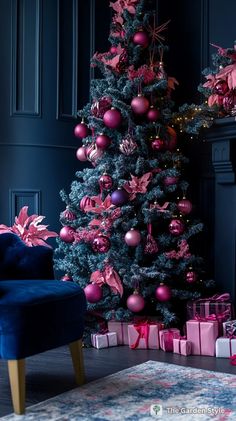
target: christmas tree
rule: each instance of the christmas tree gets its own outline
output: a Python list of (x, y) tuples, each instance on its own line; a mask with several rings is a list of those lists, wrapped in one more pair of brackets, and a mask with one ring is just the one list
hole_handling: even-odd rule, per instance
[(84, 288), (88, 302), (88, 331), (97, 331), (100, 319), (108, 320), (114, 316), (119, 320), (128, 320), (136, 314), (154, 315), (168, 325), (174, 325), (180, 322), (186, 300), (199, 297), (208, 283), (202, 279), (202, 258), (195, 254), (193, 238), (202, 230), (202, 224), (192, 217), (192, 204), (187, 195), (188, 183), (184, 178), (184, 167), (188, 161), (179, 148), (177, 133), (171, 125), (173, 103), (171, 99), (171, 93), (177, 83), (175, 79), (167, 76), (162, 58), (167, 50), (164, 38), (168, 23), (158, 24), (155, 12), (150, 10), (150, 2), (146, 0), (117, 0), (110, 3), (113, 13), (109, 39), (111, 46), (109, 52), (93, 54), (92, 65), (100, 68), (101, 76), (91, 82), (91, 102), (77, 112), (81, 120), (75, 127), (75, 134), (81, 142), (76, 154), (78, 160), (88, 162), (89, 167), (77, 172), (69, 194), (62, 190), (61, 196), (66, 205), (60, 219), (63, 225), (55, 254), (55, 268), (66, 274), (62, 279), (76, 282)]

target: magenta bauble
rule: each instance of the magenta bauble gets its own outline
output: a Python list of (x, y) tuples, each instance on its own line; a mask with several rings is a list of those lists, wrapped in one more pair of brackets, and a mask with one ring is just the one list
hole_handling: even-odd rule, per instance
[(60, 231), (59, 235), (61, 239), (62, 240), (67, 243), (72, 243), (74, 240), (74, 235), (75, 231), (72, 227), (68, 226), (64, 226)]
[(151, 106), (147, 113), (147, 117), (149, 121), (154, 122), (158, 120), (160, 116), (160, 111), (152, 106)]
[(103, 121), (105, 125), (109, 128), (117, 128), (120, 126), (122, 119), (121, 112), (118, 110), (114, 108), (109, 109), (111, 110), (106, 111), (103, 117)]
[(189, 270), (186, 274), (186, 280), (188, 283), (192, 283), (196, 282), (198, 275), (197, 277), (197, 273), (192, 270)]
[(141, 235), (139, 231), (135, 229), (131, 228), (125, 235), (125, 241), (128, 246), (134, 247), (139, 245), (141, 241)]
[(129, 198), (129, 195), (127, 191), (123, 189), (118, 189), (112, 193), (111, 196), (111, 203), (116, 206), (121, 206), (128, 202)]
[(236, 103), (236, 90), (234, 89), (232, 90), (230, 90), (223, 98), (223, 105), (224, 109), (226, 112), (230, 112), (233, 109), (235, 109)]
[(74, 129), (74, 135), (79, 138), (83, 138), (87, 137), (89, 133), (89, 129), (87, 125), (84, 122), (80, 122), (82, 123), (77, 124)]
[(111, 107), (112, 100), (111, 97), (107, 97), (105, 96), (103, 97), (98, 99), (94, 99), (91, 107), (91, 111), (92, 115), (98, 118), (100, 118), (102, 119), (106, 111), (110, 109)]
[(140, 30), (134, 34), (133, 39), (134, 44), (142, 46), (144, 48), (146, 48), (148, 46), (149, 42), (149, 38), (147, 33), (142, 30)]
[(181, 235), (184, 231), (184, 223), (180, 220), (178, 219), (174, 219), (170, 222), (169, 227), (169, 231), (172, 235), (176, 236)]
[(105, 235), (101, 234), (94, 238), (94, 239), (92, 243), (92, 247), (95, 252), (102, 253), (106, 253), (109, 251), (111, 243), (110, 245), (110, 242), (109, 237), (108, 237)]
[(81, 199), (80, 204), (80, 209), (83, 211), (85, 211), (85, 208), (89, 206), (94, 207), (95, 207), (95, 201), (93, 200), (88, 196), (85, 196)]
[(111, 143), (111, 140), (109, 136), (102, 134), (100, 134), (96, 139), (96, 143), (97, 147), (102, 148), (100, 149), (105, 149), (109, 147)]
[(164, 141), (159, 137), (157, 137), (152, 141), (151, 146), (154, 151), (160, 151), (164, 149)]
[(165, 186), (170, 186), (178, 183), (179, 179), (179, 177), (175, 176), (166, 176), (163, 181)]
[(115, 46), (111, 46), (110, 49), (110, 53), (112, 54), (116, 54), (117, 52), (117, 47)]
[(85, 294), (86, 298), (89, 303), (95, 303), (101, 300), (103, 295), (102, 290), (102, 289), (98, 284), (92, 283), (93, 284), (88, 284), (84, 289)]
[(61, 278), (61, 281), (69, 282), (73, 282), (73, 279), (70, 275), (66, 274)]
[(98, 146), (94, 143), (93, 143), (87, 147), (87, 160), (91, 162), (94, 165), (92, 166), (96, 166), (97, 162), (98, 159), (102, 156), (104, 152), (103, 149), (96, 147)]
[(63, 218), (68, 219), (66, 220), (72, 221), (76, 219), (76, 215), (68, 208), (70, 207), (66, 207), (66, 209), (62, 212), (60, 216)]
[(87, 161), (87, 148), (84, 146), (80, 147), (79, 147), (76, 152), (76, 155), (77, 159), (83, 162), (83, 161)]
[(169, 301), (171, 298), (172, 294), (171, 289), (167, 286), (163, 284), (161, 284), (156, 288), (155, 295), (157, 300), (162, 302)]
[(131, 102), (131, 107), (134, 113), (138, 115), (145, 115), (148, 110), (150, 105), (148, 99), (143, 96), (140, 93), (138, 96), (133, 98)]
[(179, 201), (177, 204), (178, 209), (181, 213), (185, 215), (186, 213), (186, 215), (190, 213), (191, 213), (192, 209), (192, 204), (188, 199), (184, 198), (180, 200)]
[(224, 80), (220, 80), (215, 84), (214, 88), (214, 92), (219, 95), (224, 95), (228, 92), (229, 88), (227, 82)]
[(107, 190), (111, 189), (112, 185), (113, 185), (113, 181), (111, 176), (108, 174), (104, 173), (99, 179), (99, 185), (102, 191), (103, 190)]
[(139, 312), (143, 310), (145, 306), (145, 301), (143, 297), (139, 294), (135, 292), (133, 294), (128, 297), (127, 302), (127, 308), (131, 311), (135, 313)]

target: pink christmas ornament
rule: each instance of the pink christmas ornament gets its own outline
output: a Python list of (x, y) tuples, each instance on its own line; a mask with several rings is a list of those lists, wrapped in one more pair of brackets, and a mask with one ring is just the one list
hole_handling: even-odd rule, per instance
[(117, 47), (115, 46), (111, 46), (110, 49), (110, 53), (112, 54), (116, 54), (117, 52)]
[(224, 95), (228, 92), (229, 88), (227, 82), (224, 80), (220, 80), (215, 84), (214, 89), (215, 93), (219, 95)]
[(131, 311), (135, 313), (137, 313), (143, 310), (145, 306), (145, 301), (143, 297), (136, 291), (134, 291), (134, 293), (128, 297), (126, 304), (127, 304), (127, 308)]
[(87, 148), (84, 146), (80, 147), (79, 147), (76, 152), (76, 155), (77, 159), (83, 162), (83, 161), (87, 161)]
[(182, 221), (178, 219), (174, 219), (170, 222), (169, 226), (169, 230), (172, 235), (176, 236), (181, 235), (184, 231), (184, 225)]
[(102, 119), (106, 111), (110, 109), (111, 107), (112, 99), (109, 97), (104, 96), (104, 97), (101, 98), (97, 100), (98, 99), (93, 100), (93, 103), (91, 107), (91, 111), (92, 115), (98, 118), (100, 118)]
[(85, 294), (86, 298), (89, 303), (95, 303), (101, 300), (103, 295), (102, 293), (102, 289), (98, 284), (94, 283), (90, 284), (88, 284), (84, 289)]
[(103, 150), (97, 147), (97, 145), (93, 143), (88, 147), (87, 148), (87, 160), (91, 162), (94, 165), (92, 166), (96, 166), (97, 162), (97, 161), (103, 154)]
[(89, 206), (94, 207), (95, 205), (95, 201), (93, 200), (88, 196), (85, 196), (81, 199), (80, 204), (80, 209), (83, 211), (85, 211), (85, 208)]
[(175, 176), (166, 176), (163, 181), (165, 186), (168, 186), (173, 185), (178, 183), (179, 179), (179, 177)]
[(89, 133), (89, 129), (87, 125), (82, 121), (82, 122), (76, 125), (74, 129), (74, 135), (79, 138), (83, 138), (87, 137)]
[(105, 235), (101, 234), (94, 238), (92, 245), (92, 247), (95, 252), (102, 253), (107, 253), (109, 250), (111, 245), (110, 242), (109, 238)]
[(235, 111), (236, 103), (236, 90), (234, 89), (232, 90), (231, 90), (224, 96), (223, 101), (223, 107), (226, 112), (229, 112), (233, 110)]
[(122, 121), (122, 119), (121, 112), (118, 110), (114, 108), (109, 109), (111, 110), (106, 111), (103, 117), (103, 121), (105, 125), (109, 128), (115, 129), (119, 127)]
[(150, 122), (154, 122), (158, 120), (160, 117), (160, 111), (152, 106), (151, 106), (147, 113), (147, 117)]
[(146, 48), (148, 46), (149, 42), (149, 38), (147, 33), (142, 30), (140, 30), (134, 34), (133, 39), (134, 44), (139, 45), (144, 48)]
[(128, 134), (122, 141), (120, 145), (119, 146), (120, 151), (125, 155), (129, 156), (129, 155), (133, 154), (137, 147), (137, 144), (130, 134)]
[(190, 213), (191, 213), (192, 209), (192, 204), (189, 200), (184, 197), (183, 199), (179, 200), (179, 202), (177, 204), (178, 209), (182, 214), (186, 215)]
[(164, 149), (164, 141), (158, 136), (152, 141), (151, 146), (154, 151), (160, 151)]
[(131, 107), (134, 113), (138, 115), (144, 115), (148, 111), (150, 104), (147, 98), (146, 99), (143, 95), (139, 94), (138, 96), (132, 99), (131, 103)]
[(108, 190), (112, 188), (113, 182), (112, 177), (108, 174), (104, 173), (99, 179), (99, 185), (101, 190)]
[(62, 212), (60, 216), (70, 221), (72, 221), (76, 219), (76, 215), (70, 210), (68, 206), (67, 206), (65, 210)]
[(68, 274), (65, 274), (61, 279), (61, 281), (69, 282), (73, 282), (73, 281), (72, 277)]
[(72, 243), (74, 241), (74, 237), (75, 231), (72, 227), (68, 226), (64, 226), (60, 231), (59, 235), (62, 240), (67, 243)]
[(96, 139), (96, 144), (98, 148), (105, 149), (109, 147), (111, 143), (111, 140), (109, 136), (102, 134), (100, 134)]
[(196, 282), (198, 275), (197, 277), (197, 273), (192, 270), (189, 270), (186, 274), (186, 280), (188, 283), (192, 283)]
[(133, 228), (130, 229), (125, 235), (125, 241), (128, 246), (134, 247), (139, 245), (141, 241), (141, 235), (139, 231)]
[(162, 302), (169, 301), (171, 298), (172, 294), (171, 289), (167, 286), (163, 284), (161, 284), (156, 288), (155, 295), (157, 300)]

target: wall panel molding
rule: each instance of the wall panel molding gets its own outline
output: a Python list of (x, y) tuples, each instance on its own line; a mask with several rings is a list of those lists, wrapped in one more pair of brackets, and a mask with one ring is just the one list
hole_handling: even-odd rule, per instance
[[(90, 43), (89, 47), (90, 51), (90, 57), (92, 57), (95, 51), (95, 35), (96, 31), (95, 30), (96, 20), (95, 1), (97, 0), (90, 0), (90, 20), (89, 18), (90, 26)], [(94, 79), (95, 74), (94, 73), (94, 67), (90, 67), (90, 81), (89, 85), (91, 85), (91, 80)]]
[(10, 215), (9, 214), (10, 221), (10, 226), (14, 224), (15, 217), (19, 214), (20, 209), (24, 206), (28, 206), (29, 207), (28, 212), (29, 215), (33, 214), (37, 214), (40, 215), (42, 206), (41, 205), (41, 190), (27, 189), (22, 188), (24, 189), (10, 189), (9, 192), (9, 205)]
[(12, 45), (12, 66), (11, 89), (11, 116), (22, 116), (41, 117), (41, 40), (42, 0), (12, 0), (12, 24), (11, 31), (12, 35), (11, 39)]
[(24, 147), (35, 148), (45, 148), (60, 149), (64, 149), (75, 150), (78, 148), (77, 146), (63, 145), (49, 144), (23, 143), (4, 142), (0, 142), (0, 147), (7, 147), (5, 148), (12, 147), (21, 147), (26, 148)]

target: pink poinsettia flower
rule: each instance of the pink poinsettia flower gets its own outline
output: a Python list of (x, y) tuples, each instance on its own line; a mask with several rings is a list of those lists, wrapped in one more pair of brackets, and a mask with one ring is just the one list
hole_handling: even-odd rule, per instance
[(229, 65), (221, 69), (217, 75), (216, 74), (216, 79), (220, 79), (227, 80), (228, 85), (229, 89), (235, 89), (236, 87), (236, 63)]
[(120, 278), (118, 274), (112, 266), (108, 264), (106, 264), (104, 269), (103, 271), (99, 271), (99, 270), (92, 273), (90, 278), (90, 282), (95, 283), (97, 283), (101, 287), (104, 283), (105, 284), (109, 285), (114, 294), (120, 294), (121, 298), (122, 297), (123, 293), (123, 286)]
[(207, 80), (208, 81), (204, 83), (203, 86), (204, 87), (212, 89), (214, 88), (216, 82), (216, 78), (215, 75), (211, 74), (210, 74), (206, 76), (205, 76)]
[(38, 215), (34, 214), (28, 217), (28, 206), (24, 206), (20, 211), (18, 217), (15, 217), (15, 222), (11, 228), (3, 224), (0, 225), (0, 234), (10, 232), (17, 234), (25, 243), (27, 246), (31, 246), (42, 245), (50, 248), (52, 247), (45, 242), (48, 238), (52, 237), (56, 237), (59, 235), (55, 232), (47, 230), (48, 225), (39, 225), (45, 217)]
[(216, 94), (213, 94), (209, 96), (208, 100), (208, 104), (211, 108), (214, 105), (218, 105), (218, 106), (222, 105), (222, 100), (224, 99), (220, 96)]
[(111, 197), (112, 196), (108, 195), (107, 196), (103, 202), (101, 198), (99, 194), (98, 196), (94, 196), (90, 198), (95, 202), (95, 206), (89, 205), (85, 207), (84, 211), (87, 212), (91, 212), (95, 213), (100, 214), (105, 211), (111, 210), (114, 206), (111, 201)]
[(156, 78), (156, 74), (149, 66), (145, 65), (140, 66), (137, 70), (135, 70), (133, 65), (130, 65), (128, 69), (128, 78), (131, 80), (142, 77), (145, 84), (152, 83)]
[(139, 178), (131, 174), (131, 178), (132, 180), (124, 184), (124, 188), (129, 194), (130, 192), (130, 198), (128, 199), (132, 200), (135, 199), (137, 193), (146, 193), (147, 191), (147, 187), (150, 182), (152, 177), (152, 173), (150, 172), (148, 172), (141, 177)]
[(173, 77), (168, 77), (167, 83), (168, 85), (168, 89), (173, 90), (175, 90), (175, 85), (179, 85), (179, 82)]

